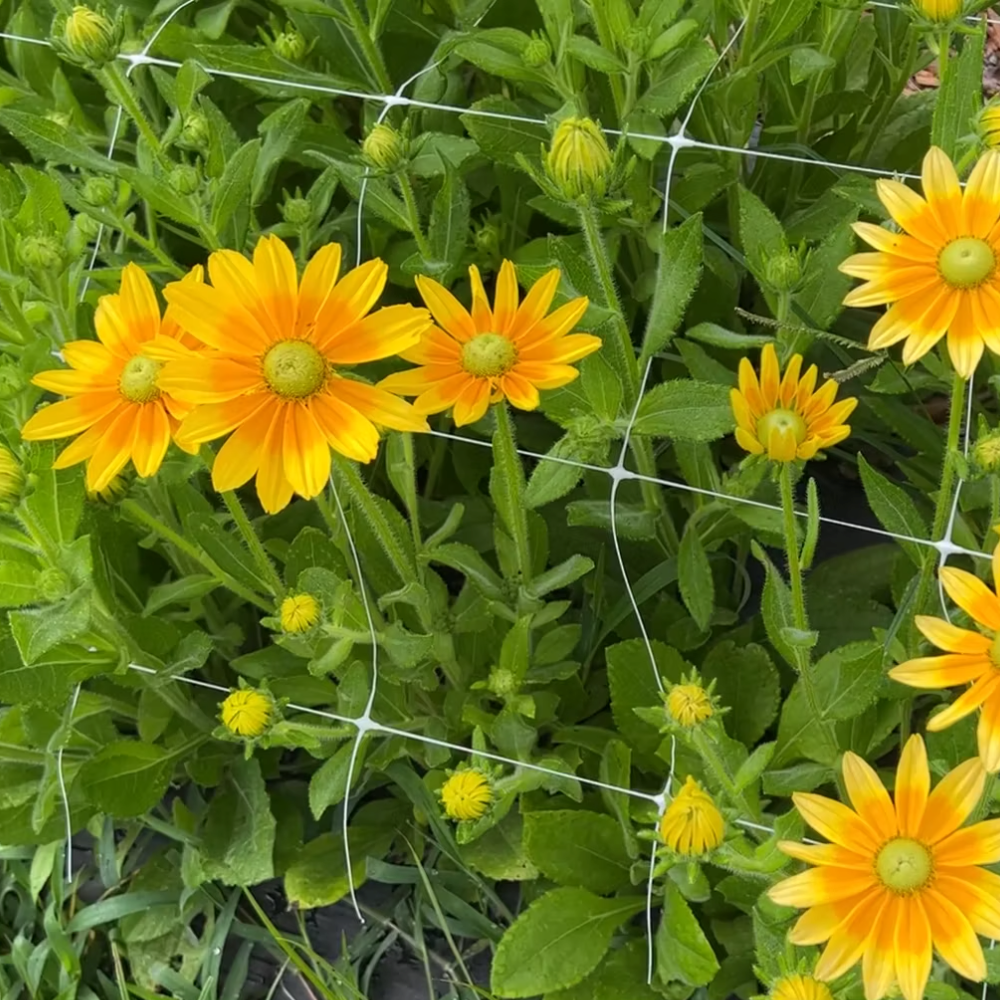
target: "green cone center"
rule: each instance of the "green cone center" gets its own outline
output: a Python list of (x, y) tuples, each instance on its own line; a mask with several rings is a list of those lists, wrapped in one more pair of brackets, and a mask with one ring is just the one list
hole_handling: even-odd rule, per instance
[(481, 377), (496, 377), (504, 374), (514, 365), (517, 355), (515, 346), (509, 339), (499, 334), (491, 333), (485, 333), (475, 336), (462, 347), (462, 366), (470, 374)]
[(137, 354), (130, 359), (123, 368), (119, 382), (120, 393), (130, 402), (143, 403), (151, 402), (159, 398), (160, 392), (157, 383), (157, 378), (162, 366), (160, 362)]
[(897, 893), (904, 894), (912, 892), (924, 886), (930, 879), (933, 873), (933, 862), (931, 854), (927, 847), (917, 841), (906, 838), (895, 838), (884, 845), (876, 857), (875, 866), (878, 877), (887, 887)]
[(769, 412), (759, 419), (757, 425), (758, 440), (766, 445), (770, 437), (772, 430), (777, 430), (781, 436), (791, 434), (798, 445), (806, 439), (808, 429), (805, 421), (798, 413), (783, 409), (776, 409)]
[(992, 248), (985, 240), (971, 237), (962, 237), (949, 242), (941, 252), (938, 261), (938, 268), (941, 275), (948, 284), (957, 288), (971, 288), (979, 285), (988, 279), (996, 269), (996, 257)]
[(263, 362), (263, 372), (265, 380), (274, 393), (286, 398), (299, 399), (313, 395), (324, 383), (327, 376), (327, 363), (321, 354), (312, 344), (299, 340), (281, 341), (271, 347), (265, 355)]

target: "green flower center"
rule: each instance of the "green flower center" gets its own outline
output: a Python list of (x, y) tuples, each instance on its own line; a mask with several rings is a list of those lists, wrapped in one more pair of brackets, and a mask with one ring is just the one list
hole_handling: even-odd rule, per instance
[(161, 362), (138, 355), (130, 358), (123, 368), (119, 383), (119, 390), (126, 399), (134, 403), (147, 403), (157, 400), (161, 394), (157, 384), (157, 377), (162, 367)]
[(310, 343), (299, 340), (289, 340), (277, 343), (268, 350), (263, 359), (263, 375), (268, 385), (277, 395), (291, 399), (301, 399), (311, 395), (321, 388), (327, 377), (327, 363), (318, 350)]
[(802, 443), (806, 438), (808, 430), (805, 420), (798, 414), (792, 411), (783, 409), (776, 409), (767, 413), (757, 421), (757, 435), (760, 442), (766, 445), (770, 437), (772, 430), (776, 429), (780, 435), (792, 435), (797, 443)]
[(514, 365), (517, 355), (516, 346), (507, 338), (497, 333), (484, 333), (474, 337), (462, 347), (462, 366), (468, 373), (480, 377), (495, 377), (505, 374)]
[(938, 270), (945, 281), (953, 287), (963, 289), (975, 287), (987, 280), (995, 272), (997, 260), (992, 247), (984, 240), (971, 237), (962, 237), (949, 242), (941, 252), (938, 259)]
[(886, 887), (899, 894), (911, 893), (921, 888), (929, 882), (933, 874), (933, 861), (931, 853), (923, 844), (909, 838), (896, 838), (887, 842), (881, 849), (876, 858), (875, 867), (878, 877)]

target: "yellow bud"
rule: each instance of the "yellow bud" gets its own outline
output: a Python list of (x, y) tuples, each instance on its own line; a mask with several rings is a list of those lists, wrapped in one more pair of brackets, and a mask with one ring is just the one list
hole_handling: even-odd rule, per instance
[(281, 610), (279, 614), (281, 621), (281, 627), (287, 632), (308, 632), (319, 620), (320, 614), (319, 601), (311, 594), (291, 594), (281, 602)]
[(483, 816), (493, 798), (493, 792), (488, 777), (476, 769), (456, 771), (445, 783), (440, 790), (440, 796), (446, 815), (451, 819), (458, 821), (474, 820)]
[(668, 713), (675, 722), (684, 727), (692, 727), (710, 718), (714, 713), (711, 697), (701, 685), (696, 683), (673, 685), (667, 697), (666, 704)]
[(605, 194), (612, 165), (612, 157), (604, 133), (596, 123), (588, 118), (566, 118), (556, 128), (546, 159), (546, 168), (550, 177), (568, 198), (575, 199), (583, 195), (600, 197)]
[(269, 695), (254, 689), (241, 689), (233, 691), (221, 704), (221, 720), (226, 729), (234, 735), (253, 738), (263, 734), (270, 724), (274, 708), (273, 702)]
[(667, 846), (677, 853), (687, 855), (700, 855), (717, 848), (722, 841), (724, 832), (724, 820), (712, 798), (693, 777), (689, 776), (680, 792), (674, 797), (665, 811), (660, 823), (660, 836)]
[(399, 167), (406, 156), (405, 143), (401, 135), (390, 125), (386, 123), (379, 123), (374, 126), (362, 144), (362, 152), (371, 165), (381, 170), (391, 171)]
[(0, 501), (7, 502), (13, 502), (19, 498), (24, 482), (24, 476), (22, 468), (13, 453), (4, 446), (0, 445)]
[(98, 65), (103, 65), (115, 58), (117, 54), (116, 32), (113, 25), (106, 16), (84, 5), (76, 5), (66, 19), (63, 31), (63, 40), (70, 53), (79, 59)]
[(979, 134), (984, 145), (990, 149), (1000, 149), (1000, 102), (992, 101), (984, 107), (980, 113), (977, 124)]
[(914, 0), (915, 9), (926, 18), (933, 21), (941, 23), (953, 21), (961, 15), (963, 7), (963, 0)]

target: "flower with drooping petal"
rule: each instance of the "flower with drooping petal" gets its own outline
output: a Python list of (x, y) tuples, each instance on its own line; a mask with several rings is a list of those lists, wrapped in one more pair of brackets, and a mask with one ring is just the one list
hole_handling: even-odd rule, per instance
[(220, 711), (221, 720), (228, 731), (234, 735), (255, 738), (263, 734), (270, 723), (274, 709), (273, 701), (267, 693), (251, 688), (242, 688), (232, 692), (222, 703)]
[(944, 655), (914, 658), (889, 670), (890, 677), (904, 684), (923, 689), (941, 689), (958, 685), (971, 685), (946, 707), (928, 720), (927, 730), (940, 731), (979, 709), (978, 732), (978, 749), (984, 768), (990, 773), (1000, 772), (1000, 598), (996, 595), (1000, 587), (1000, 544), (993, 552), (992, 562), (994, 586), (993, 590), (971, 573), (952, 567), (942, 567), (939, 574), (941, 583), (951, 600), (971, 617), (981, 631), (974, 631), (958, 627), (945, 620), (931, 616), (917, 615), (913, 621), (921, 633), (934, 645), (944, 651)]
[(833, 1000), (831, 992), (827, 985), (811, 976), (799, 974), (793, 974), (782, 978), (774, 984), (768, 995), (771, 1000)]
[(257, 493), (266, 512), (273, 513), (286, 507), (294, 493), (308, 499), (321, 493), (331, 471), (331, 447), (351, 460), (369, 462), (377, 455), (380, 426), (409, 431), (426, 430), (426, 421), (407, 403), (388, 392), (346, 376), (341, 368), (388, 357), (413, 345), (432, 324), (427, 311), (408, 305), (393, 305), (371, 312), (385, 286), (388, 268), (381, 260), (373, 260), (340, 277), (341, 247), (330, 243), (313, 255), (300, 280), (291, 250), (276, 236), (264, 236), (257, 242), (252, 261), (231, 250), (214, 251), (207, 264), (211, 283), (199, 286), (182, 283), (169, 284), (164, 293), (180, 323), (212, 350), (170, 360), (161, 377), (161, 385), (174, 396), (198, 406), (182, 426), (181, 437), (194, 445), (230, 434), (215, 458), (211, 480), (218, 491), (235, 489), (256, 476)]
[(469, 821), (482, 818), (493, 799), (493, 791), (488, 777), (482, 772), (476, 769), (464, 769), (457, 771), (449, 777), (440, 790), (440, 798), (446, 814), (449, 818), (458, 821)]
[(422, 366), (388, 376), (379, 383), (382, 389), (417, 398), (413, 403), (419, 413), (432, 414), (452, 408), (455, 425), (470, 424), (482, 418), (490, 404), (504, 398), (522, 410), (534, 410), (539, 404), (539, 390), (557, 388), (572, 382), (579, 374), (572, 364), (601, 347), (601, 338), (583, 333), (570, 333), (587, 309), (588, 298), (577, 298), (548, 313), (560, 280), (560, 270), (553, 269), (536, 282), (520, 304), (514, 263), (504, 260), (499, 273), (494, 304), (490, 307), (477, 267), (468, 268), (472, 289), (471, 313), (439, 282), (418, 274), (416, 286), (439, 326), (430, 329), (417, 346), (400, 352), (401, 357)]
[(871, 329), (868, 348), (883, 349), (904, 340), (902, 359), (908, 365), (920, 359), (947, 333), (947, 348), (956, 372), (965, 379), (971, 378), (986, 347), (1000, 354), (1000, 272), (997, 267), (1000, 242), (1000, 152), (988, 150), (974, 166), (963, 193), (954, 165), (942, 150), (933, 146), (924, 157), (922, 173), (923, 198), (901, 182), (882, 178), (875, 183), (880, 200), (904, 233), (895, 233), (871, 223), (854, 223), (855, 232), (879, 252), (854, 254), (842, 263), (839, 270), (866, 281), (844, 297), (845, 304), (859, 307), (892, 304)]
[(851, 427), (843, 423), (855, 408), (857, 399), (850, 397), (835, 402), (838, 384), (829, 378), (819, 390), (815, 390), (819, 370), (813, 365), (801, 376), (802, 355), (793, 355), (782, 378), (775, 347), (769, 343), (762, 348), (760, 379), (745, 356), (739, 363), (738, 388), (730, 389), (730, 399), (736, 423), (735, 437), (740, 446), (753, 455), (767, 454), (769, 460), (779, 462), (811, 459), (822, 449), (831, 447), (849, 436)]
[(926, 750), (920, 735), (912, 735), (901, 753), (892, 799), (873, 768), (851, 751), (843, 756), (843, 779), (852, 807), (814, 793), (795, 793), (792, 800), (804, 820), (831, 843), (813, 844), (785, 841), (778, 844), (781, 851), (814, 867), (777, 883), (768, 893), (775, 903), (806, 909), (788, 935), (793, 945), (826, 945), (813, 973), (818, 980), (833, 981), (861, 961), (866, 1000), (881, 1000), (896, 981), (905, 1000), (923, 1000), (934, 951), (961, 976), (979, 982), (986, 976), (986, 965), (978, 934), (995, 939), (1000, 933), (1000, 876), (980, 866), (1000, 862), (1000, 819), (963, 826), (981, 799), (986, 775), (978, 757), (967, 760), (948, 773), (932, 791)]
[[(181, 420), (192, 408), (169, 392), (162, 383), (162, 364), (151, 349), (155, 340), (174, 349), (192, 351), (169, 308), (163, 320), (151, 281), (142, 269), (131, 262), (123, 269), (120, 292), (101, 297), (93, 320), (99, 341), (79, 340), (67, 343), (60, 350), (70, 369), (44, 371), (33, 378), (33, 384), (71, 398), (43, 408), (28, 420), (21, 432), (25, 440), (49, 440), (79, 434), (58, 456), (53, 467), (60, 469), (87, 460), (86, 489), (94, 494), (103, 491), (131, 459), (140, 477), (155, 475)], [(202, 274), (199, 266), (178, 284), (188, 289), (201, 287)]]
[(659, 830), (662, 840), (675, 852), (686, 855), (701, 855), (717, 848), (722, 841), (724, 832), (724, 821), (711, 796), (694, 777), (689, 775), (684, 785), (671, 801), (661, 818)]

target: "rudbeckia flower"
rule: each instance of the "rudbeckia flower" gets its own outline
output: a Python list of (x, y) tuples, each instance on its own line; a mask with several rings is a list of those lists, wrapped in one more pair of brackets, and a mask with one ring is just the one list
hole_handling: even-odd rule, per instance
[[(94, 319), (98, 341), (80, 340), (69, 342), (60, 350), (70, 369), (41, 372), (32, 379), (35, 385), (72, 398), (44, 408), (29, 419), (20, 432), (25, 440), (49, 440), (77, 434), (81, 435), (60, 453), (53, 466), (59, 469), (87, 460), (86, 488), (95, 494), (105, 489), (131, 459), (140, 477), (155, 475), (180, 421), (192, 408), (171, 394), (162, 383), (162, 363), (150, 352), (154, 340), (183, 350), (184, 335), (169, 310), (163, 320), (151, 281), (142, 269), (131, 262), (123, 269), (120, 292), (100, 298)], [(201, 287), (201, 268), (197, 268), (179, 284), (186, 289)]]
[(457, 771), (449, 777), (440, 789), (440, 797), (446, 816), (456, 821), (469, 821), (481, 818), (486, 812), (494, 797), (492, 787), (487, 776), (477, 769), (464, 769)]
[(253, 688), (244, 688), (233, 691), (222, 703), (220, 709), (221, 720), (226, 729), (234, 735), (254, 738), (263, 734), (270, 724), (274, 709), (274, 703), (268, 694)]
[(893, 799), (872, 767), (853, 752), (843, 755), (843, 780), (853, 808), (813, 793), (794, 793), (794, 804), (807, 823), (831, 842), (822, 844), (778, 843), (781, 851), (814, 867), (777, 883), (768, 894), (780, 905), (808, 908), (790, 931), (789, 940), (799, 946), (827, 943), (813, 973), (817, 979), (829, 981), (840, 977), (860, 960), (866, 1000), (881, 1000), (896, 981), (906, 1000), (923, 1000), (934, 951), (963, 977), (980, 982), (986, 975), (985, 959), (977, 933), (992, 938), (1000, 937), (1000, 876), (980, 866), (1000, 862), (1000, 819), (963, 826), (982, 796), (986, 774), (977, 758), (965, 761), (945, 776), (931, 792), (926, 749), (920, 736), (914, 734), (905, 745), (898, 765)]
[(710, 794), (692, 776), (688, 776), (684, 785), (674, 797), (664, 812), (659, 827), (660, 836), (669, 848), (680, 854), (696, 856), (704, 854), (717, 848), (722, 841), (724, 833), (724, 821)]
[(423, 276), (416, 276), (417, 288), (439, 327), (431, 328), (417, 346), (400, 352), (400, 356), (422, 366), (388, 376), (379, 383), (380, 388), (407, 396), (417, 396), (414, 405), (418, 413), (431, 414), (452, 408), (455, 425), (471, 424), (482, 418), (490, 404), (505, 398), (514, 406), (527, 411), (539, 406), (539, 389), (554, 389), (572, 382), (579, 374), (572, 364), (601, 347), (601, 338), (583, 333), (570, 333), (587, 309), (587, 297), (576, 298), (548, 314), (560, 279), (560, 270), (554, 269), (537, 281), (520, 304), (514, 265), (505, 259), (499, 273), (494, 304), (491, 309), (477, 267), (469, 267), (472, 290), (471, 314), (442, 284)]
[(849, 436), (851, 427), (843, 423), (855, 408), (857, 399), (849, 397), (835, 403), (838, 386), (833, 379), (828, 380), (816, 391), (818, 369), (814, 364), (800, 377), (803, 358), (798, 353), (792, 357), (782, 378), (775, 347), (769, 343), (762, 348), (759, 380), (748, 358), (741, 359), (738, 371), (738, 388), (730, 389), (730, 399), (736, 423), (735, 437), (741, 448), (754, 455), (766, 454), (771, 461), (787, 462), (812, 459), (819, 450), (831, 447)]
[(1000, 587), (1000, 544), (993, 552), (994, 591), (971, 573), (951, 567), (943, 567), (939, 574), (941, 583), (951, 600), (970, 616), (982, 631), (965, 630), (937, 617), (918, 615), (913, 620), (921, 634), (946, 654), (912, 659), (891, 669), (888, 674), (897, 681), (917, 688), (938, 689), (967, 684), (971, 685), (950, 704), (928, 720), (927, 730), (940, 731), (981, 708), (978, 724), (978, 749), (984, 767), (990, 773), (1000, 772), (1000, 637), (1000, 600), (996, 592)]
[(929, 351), (947, 333), (947, 348), (957, 374), (970, 379), (986, 347), (1000, 354), (1000, 274), (997, 267), (1000, 244), (1000, 153), (990, 150), (980, 158), (970, 175), (963, 195), (953, 163), (941, 149), (932, 146), (924, 158), (922, 172), (923, 198), (898, 180), (878, 179), (876, 186), (880, 200), (904, 233), (894, 233), (870, 223), (855, 223), (854, 231), (879, 252), (855, 254), (844, 261), (839, 270), (866, 281), (847, 295), (843, 303), (854, 306), (892, 305), (870, 330), (869, 349), (883, 349), (904, 340), (902, 360), (910, 365)]
[(342, 251), (336, 243), (323, 247), (312, 257), (299, 281), (293, 254), (277, 236), (261, 237), (250, 261), (235, 251), (219, 250), (208, 258), (210, 284), (171, 283), (164, 292), (180, 324), (211, 349), (167, 362), (160, 384), (174, 396), (198, 406), (181, 428), (183, 441), (196, 445), (231, 433), (215, 458), (211, 476), (216, 490), (233, 490), (256, 476), (257, 493), (266, 512), (284, 509), (295, 492), (308, 500), (323, 491), (331, 470), (330, 448), (352, 460), (368, 462), (378, 454), (379, 426), (408, 431), (426, 430), (426, 421), (407, 403), (384, 390), (344, 376), (342, 368), (387, 357), (414, 345), (431, 324), (427, 311), (408, 305), (393, 305), (371, 312), (385, 285), (388, 267), (380, 260), (371, 261), (338, 278)]

